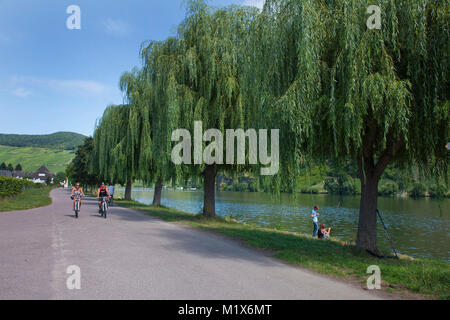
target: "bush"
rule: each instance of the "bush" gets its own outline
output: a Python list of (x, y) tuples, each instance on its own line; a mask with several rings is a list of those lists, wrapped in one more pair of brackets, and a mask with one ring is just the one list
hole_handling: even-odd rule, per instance
[(243, 182), (239, 183), (235, 182), (233, 185), (233, 191), (237, 191), (241, 192), (248, 191), (248, 184)]
[(361, 192), (357, 186), (357, 179), (353, 179), (347, 175), (342, 175), (338, 177), (326, 177), (324, 181), (324, 187), (330, 194), (351, 195), (355, 195)]
[(18, 195), (18, 194), (22, 193), (25, 188), (30, 188), (41, 187), (30, 181), (22, 179), (19, 179), (7, 177), (0, 177), (0, 196), (2, 197)]
[(342, 192), (340, 192), (344, 195), (354, 195), (358, 194), (357, 188), (352, 180), (348, 180), (343, 182), (342, 187), (341, 186)]
[(378, 190), (378, 194), (384, 196), (390, 196), (394, 195), (398, 192), (399, 188), (399, 186), (395, 181), (389, 180), (381, 180), (379, 186)]
[(318, 194), (319, 192), (318, 188), (312, 187), (305, 187), (301, 189), (300, 192), (305, 194), (310, 193), (314, 194)]
[(324, 180), (324, 188), (331, 194), (339, 194), (340, 187), (339, 184), (335, 178), (331, 177), (326, 177)]
[(54, 182), (55, 184), (59, 184), (65, 181), (66, 180), (66, 176), (64, 172), (58, 172), (54, 178)]
[(424, 184), (419, 182), (415, 182), (411, 190), (410, 191), (410, 195), (415, 198), (419, 197), (423, 197), (425, 196), (426, 188)]
[(258, 192), (259, 190), (259, 184), (257, 180), (255, 179), (251, 181), (248, 185), (248, 190), (251, 192)]
[(446, 186), (442, 184), (435, 184), (430, 187), (429, 192), (430, 197), (437, 198), (443, 198), (446, 194), (448, 190)]
[(233, 191), (233, 185), (224, 185), (222, 188), (223, 191)]

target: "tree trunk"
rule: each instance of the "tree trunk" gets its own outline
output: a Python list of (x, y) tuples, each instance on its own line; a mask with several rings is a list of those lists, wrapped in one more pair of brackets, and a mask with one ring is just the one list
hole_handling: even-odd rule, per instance
[(207, 165), (203, 173), (204, 177), (204, 201), (203, 216), (215, 216), (215, 193), (216, 169), (214, 165)]
[(356, 246), (370, 251), (378, 255), (377, 240), (377, 233), (376, 229), (377, 223), (377, 212), (378, 184), (381, 177), (388, 164), (393, 160), (395, 155), (403, 149), (405, 144), (403, 139), (393, 140), (391, 132), (388, 134), (386, 147), (375, 165), (374, 158), (375, 154), (373, 146), (377, 136), (377, 129), (371, 126), (368, 130), (367, 138), (363, 139), (363, 148), (357, 160), (361, 183), (361, 189), (360, 210), (358, 226), (357, 241)]
[(132, 184), (131, 180), (128, 180), (126, 185), (125, 192), (125, 200), (131, 200), (131, 192)]
[(368, 250), (374, 253), (378, 253), (377, 244), (377, 233), (376, 229), (377, 219), (377, 212), (378, 184), (379, 178), (375, 175), (366, 174), (365, 178), (361, 175), (361, 191), (360, 208), (357, 238), (356, 246)]
[(161, 176), (157, 181), (155, 185), (154, 195), (153, 202), (153, 206), (161, 206), (161, 201), (163, 182)]

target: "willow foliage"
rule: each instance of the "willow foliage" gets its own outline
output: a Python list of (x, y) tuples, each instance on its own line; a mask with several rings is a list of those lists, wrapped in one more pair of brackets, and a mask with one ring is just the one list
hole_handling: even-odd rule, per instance
[(141, 146), (142, 142), (148, 139), (148, 135), (143, 135), (140, 107), (146, 99), (146, 91), (139, 70), (135, 69), (131, 72), (124, 73), (121, 78), (119, 84), (120, 89), (124, 92), (126, 105), (109, 106), (105, 111), (98, 123), (94, 135), (94, 147), (93, 158), (94, 170), (104, 179), (112, 182), (121, 184), (130, 183), (134, 180), (139, 172), (140, 167), (139, 163), (142, 151)]
[(227, 129), (242, 128), (248, 128), (250, 114), (242, 103), (241, 88), (244, 71), (243, 65), (247, 62), (245, 53), (242, 49), (245, 45), (253, 22), (257, 14), (256, 8), (234, 6), (213, 10), (205, 5), (204, 1), (192, 1), (188, 3), (187, 17), (179, 27), (178, 36), (182, 52), (179, 57), (180, 64), (180, 77), (178, 81), (178, 101), (179, 111), (182, 116), (181, 127), (188, 128), (193, 132), (194, 121), (202, 121), (204, 129), (215, 128), (223, 132)]
[(105, 111), (94, 133), (94, 141), (93, 162), (94, 170), (102, 178), (117, 183), (123, 184), (129, 180), (130, 176), (131, 159), (127, 157), (128, 148), (126, 142), (127, 138), (129, 107), (120, 105), (121, 106), (109, 106)]
[(277, 123), (281, 130), (281, 173), (293, 182), (302, 165), (310, 159), (321, 161), (329, 159), (339, 162), (351, 158), (357, 161), (360, 174), (362, 191), (357, 246), (376, 252), (376, 219), (378, 182), (386, 166), (393, 161), (403, 164), (417, 163), (428, 172), (438, 176), (447, 171), (447, 155), (445, 147), (449, 134), (448, 46), (449, 32), (449, 1), (433, 0), (405, 1), (401, 0), (381, 0), (376, 3), (381, 9), (382, 29), (369, 29), (366, 22), (369, 17), (365, 10), (374, 3), (367, 0), (267, 0), (263, 12), (254, 23), (247, 51), (252, 65), (248, 67), (244, 100), (246, 104), (254, 103), (258, 113), (266, 115), (263, 124)]
[(258, 112), (278, 121), (282, 131), (282, 144), (281, 151), (284, 173), (297, 169), (305, 156), (316, 159), (331, 159), (340, 160), (350, 155), (355, 159), (365, 156), (381, 159), (388, 154), (395, 160), (417, 161), (425, 167), (446, 170), (447, 160), (444, 146), (448, 137), (449, 110), (448, 95), (448, 70), (449, 8), (448, 1), (423, 0), (417, 1), (378, 1), (382, 14), (382, 30), (369, 30), (366, 25), (367, 16), (366, 11), (372, 1), (358, 0), (267, 0), (264, 10), (255, 23), (248, 52), (252, 63), (248, 68), (250, 75), (245, 83), (246, 102), (257, 106)]
[(143, 125), (148, 135), (149, 139), (141, 144), (141, 148), (145, 149), (148, 154), (141, 157), (140, 167), (141, 175), (146, 181), (153, 181), (160, 178), (164, 180), (176, 177), (176, 169), (171, 161), (171, 152), (172, 146), (171, 137), (172, 131), (180, 127), (180, 117), (177, 92), (178, 80), (178, 76), (180, 71), (179, 52), (179, 41), (175, 38), (170, 38), (164, 41), (151, 42), (142, 46), (141, 53), (143, 64), (143, 79), (150, 93), (146, 97), (146, 99), (141, 108)]

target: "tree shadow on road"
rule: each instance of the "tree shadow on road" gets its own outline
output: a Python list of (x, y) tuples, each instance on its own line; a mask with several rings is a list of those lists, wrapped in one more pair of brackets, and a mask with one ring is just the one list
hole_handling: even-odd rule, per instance
[[(167, 239), (167, 250), (176, 249), (214, 259), (244, 259), (266, 264), (271, 264), (271, 260), (244, 247), (240, 248), (233, 244), (228, 237), (242, 242), (250, 246), (272, 252), (274, 256), (284, 261), (323, 273), (360, 279), (367, 277), (367, 267), (371, 265), (378, 265), (383, 271), (385, 283), (396, 285), (400, 284), (412, 291), (433, 294), (437, 296), (448, 296), (448, 264), (444, 261), (429, 259), (413, 259), (403, 255), (401, 259), (378, 259), (351, 244), (345, 243), (337, 239), (322, 240), (305, 235), (284, 231), (257, 227), (218, 217), (208, 218), (168, 208), (148, 206), (133, 201), (123, 201), (119, 203), (128, 208), (138, 210), (149, 215), (121, 212), (119, 218), (133, 221), (155, 219), (149, 216), (157, 217), (165, 221), (180, 223), (204, 230), (216, 232), (215, 234), (171, 227), (161, 227), (154, 224), (148, 231)], [(227, 238), (219, 239), (217, 233), (227, 236)]]

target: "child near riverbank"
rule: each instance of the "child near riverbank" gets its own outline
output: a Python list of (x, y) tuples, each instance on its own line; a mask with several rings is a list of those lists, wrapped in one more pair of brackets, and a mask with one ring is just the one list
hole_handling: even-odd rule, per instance
[(312, 237), (316, 237), (318, 230), (319, 225), (318, 224), (319, 208), (318, 206), (314, 206), (314, 210), (313, 208), (311, 216), (312, 217), (314, 228)]
[(321, 239), (328, 239), (330, 236), (331, 231), (331, 227), (329, 228), (325, 228), (324, 224), (321, 224), (318, 231), (318, 238)]

